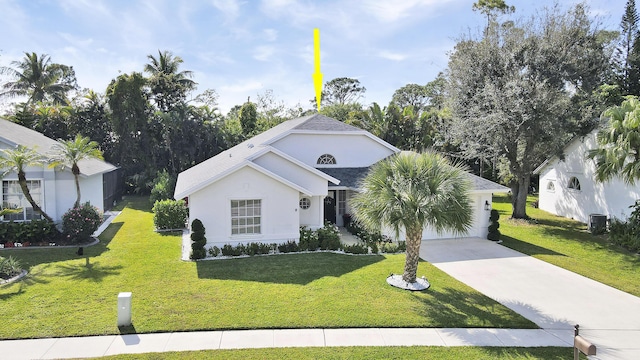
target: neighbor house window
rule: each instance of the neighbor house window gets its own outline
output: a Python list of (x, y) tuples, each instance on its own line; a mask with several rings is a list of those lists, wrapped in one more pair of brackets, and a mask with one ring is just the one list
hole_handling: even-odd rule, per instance
[(555, 191), (555, 186), (553, 182), (551, 181), (550, 180), (547, 184), (547, 190), (551, 192)]
[(346, 190), (340, 190), (337, 192), (337, 196), (338, 214), (343, 216), (346, 212)]
[(261, 200), (231, 200), (231, 230), (232, 235), (241, 234), (261, 234)]
[(334, 156), (329, 154), (323, 154), (318, 158), (317, 163), (322, 165), (325, 164), (336, 164), (336, 160)]
[(309, 198), (304, 197), (300, 199), (299, 204), (300, 208), (304, 210), (309, 209), (311, 204), (311, 202)]
[(571, 177), (568, 184), (568, 188), (571, 189), (577, 190), (581, 190), (581, 186), (579, 180), (575, 177)]
[[(5, 215), (4, 218), (5, 221), (24, 221), (28, 220), (41, 219), (41, 215), (36, 213), (33, 209), (31, 205), (27, 200), (22, 191), (18, 181), (2, 181), (2, 204), (4, 208), (22, 209), (21, 213)], [(42, 206), (42, 199), (41, 180), (27, 180), (27, 186), (32, 197), (38, 206)]]

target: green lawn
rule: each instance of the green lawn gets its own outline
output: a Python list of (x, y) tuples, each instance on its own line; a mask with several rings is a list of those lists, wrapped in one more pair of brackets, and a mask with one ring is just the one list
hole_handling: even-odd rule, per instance
[[(297, 359), (428, 359), (451, 360), (465, 359), (484, 360), (532, 360), (536, 359), (555, 360), (562, 360), (572, 358), (572, 348), (559, 348), (555, 347), (543, 348), (458, 347), (415, 347), (343, 347), (307, 348), (250, 349), (160, 353), (109, 356), (101, 358), (106, 360), (159, 359), (177, 360), (202, 359)], [(581, 355), (581, 359), (587, 358)]]
[(30, 273), (25, 280), (0, 288), (1, 339), (106, 334), (119, 333), (116, 323), (116, 305), (118, 292), (129, 291), (133, 292), (133, 331), (140, 333), (210, 329), (352, 327), (469, 327), (536, 328), (534, 324), (501, 305), (448, 276), (426, 262), (420, 264), (418, 276), (426, 275), (434, 285), (426, 292), (408, 292), (386, 285), (385, 278), (392, 272), (399, 273), (403, 270), (404, 255), (374, 256), (352, 256), (332, 253), (298, 254), (214, 261), (184, 262), (180, 260), (181, 237), (176, 235), (162, 235), (152, 231), (152, 217), (146, 199), (138, 198), (130, 201), (122, 213), (101, 236), (101, 243), (85, 249), (85, 257), (75, 255), (76, 249), (41, 249), (4, 251), (3, 255), (13, 255), (21, 260)]
[(500, 230), (502, 234), (503, 245), (611, 286), (634, 295), (640, 296), (640, 256), (629, 252), (615, 245), (609, 244), (606, 239), (606, 235), (594, 236), (587, 231), (586, 225), (566, 218), (556, 216), (544, 211), (531, 207), (531, 203), (536, 200), (533, 196), (528, 199), (527, 214), (538, 223), (509, 219), (511, 212), (511, 205), (505, 196), (496, 196), (493, 203), (493, 207), (501, 212), (500, 225)]

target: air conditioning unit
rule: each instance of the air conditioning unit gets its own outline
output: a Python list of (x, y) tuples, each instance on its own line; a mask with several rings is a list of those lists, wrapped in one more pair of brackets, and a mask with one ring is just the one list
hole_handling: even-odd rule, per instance
[(602, 214), (591, 214), (589, 215), (589, 219), (588, 230), (593, 234), (600, 234), (605, 232), (607, 228), (607, 216)]

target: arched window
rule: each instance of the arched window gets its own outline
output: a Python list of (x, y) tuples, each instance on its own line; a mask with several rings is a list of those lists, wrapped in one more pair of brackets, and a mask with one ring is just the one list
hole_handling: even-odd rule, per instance
[(547, 190), (551, 192), (555, 191), (555, 183), (554, 185), (553, 181), (549, 181), (547, 184)]
[(579, 180), (575, 177), (571, 177), (568, 184), (568, 188), (570, 189), (579, 190), (577, 191), (581, 190), (581, 186)]
[(299, 200), (299, 205), (301, 209), (305, 210), (310, 208), (311, 202), (309, 198), (305, 197), (304, 197)]
[(336, 164), (336, 160), (334, 156), (329, 154), (323, 154), (318, 158), (317, 163), (318, 164), (324, 165), (325, 164)]

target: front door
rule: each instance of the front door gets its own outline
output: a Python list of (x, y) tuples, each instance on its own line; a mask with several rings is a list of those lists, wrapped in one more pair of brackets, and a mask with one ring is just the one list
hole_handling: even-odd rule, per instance
[(329, 191), (329, 195), (324, 199), (324, 220), (327, 221), (331, 222), (333, 224), (337, 223), (336, 222), (336, 210), (335, 191)]

